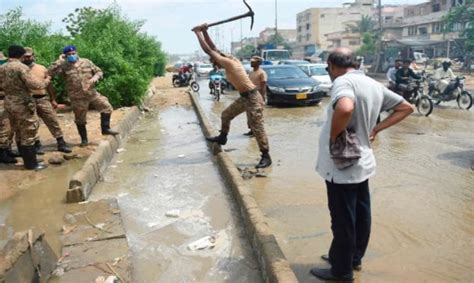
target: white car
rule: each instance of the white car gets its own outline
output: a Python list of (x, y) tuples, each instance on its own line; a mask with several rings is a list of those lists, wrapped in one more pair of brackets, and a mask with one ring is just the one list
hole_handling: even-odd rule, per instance
[(327, 66), (327, 64), (305, 64), (303, 65), (299, 65), (300, 68), (307, 74), (319, 83), (318, 87), (320, 91), (326, 93), (327, 96), (329, 92), (332, 87), (332, 82), (328, 73), (326, 70)]
[(213, 66), (210, 64), (199, 64), (196, 69), (195, 72), (196, 72), (198, 76), (208, 76), (210, 71), (211, 71), (213, 70)]

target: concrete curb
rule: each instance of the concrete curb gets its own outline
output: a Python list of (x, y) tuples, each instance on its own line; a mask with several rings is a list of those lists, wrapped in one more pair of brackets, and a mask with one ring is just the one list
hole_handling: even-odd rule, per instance
[[(244, 183), (242, 178), (236, 167), (226, 152), (222, 151), (221, 146), (216, 144), (211, 144), (211, 149), (216, 156), (219, 169), (229, 187), (231, 188), (233, 195), (237, 202), (250, 242), (257, 257), (262, 276), (265, 282), (298, 282), (298, 281), (287, 260), (277, 242), (268, 224), (264, 215), (258, 206), (249, 187)], [(202, 131), (205, 136), (209, 136), (213, 134), (214, 130), (201, 107), (197, 97), (191, 93), (189, 93), (192, 103), (201, 125)]]
[[(69, 183), (69, 187), (67, 191), (66, 198), (66, 203), (74, 203), (84, 201), (87, 199), (96, 183), (101, 180), (104, 173), (122, 142), (127, 136), (141, 115), (140, 109), (135, 105), (122, 119), (116, 127), (116, 128), (121, 134), (116, 136), (108, 136), (100, 142), (98, 146), (92, 154), (88, 158), (80, 170), (74, 174)], [(144, 103), (146, 105), (149, 100), (155, 93), (154, 88), (149, 88), (145, 96)]]

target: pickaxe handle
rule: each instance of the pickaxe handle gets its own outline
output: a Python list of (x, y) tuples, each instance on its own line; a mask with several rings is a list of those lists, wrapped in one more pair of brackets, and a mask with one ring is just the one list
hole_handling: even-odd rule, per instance
[(249, 11), (247, 13), (237, 16), (224, 20), (208, 24), (207, 26), (209, 27), (218, 25), (234, 21), (247, 17), (250, 17), (251, 19), (251, 30), (252, 30), (254, 22), (254, 16), (255, 14), (251, 8), (246, 2), (247, 1), (243, 0), (244, 4), (248, 7)]

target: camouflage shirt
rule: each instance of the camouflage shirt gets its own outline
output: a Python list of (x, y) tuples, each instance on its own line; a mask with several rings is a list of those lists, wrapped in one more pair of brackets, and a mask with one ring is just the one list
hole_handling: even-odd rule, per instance
[(5, 96), (5, 92), (4, 92), (2, 84), (4, 80), (4, 73), (3, 71), (4, 65), (0, 65), (0, 98), (3, 98)]
[(70, 98), (79, 98), (92, 95), (96, 93), (95, 89), (85, 90), (89, 80), (95, 75), (97, 75), (101, 78), (103, 74), (102, 70), (87, 59), (80, 58), (76, 63), (70, 63), (63, 59), (58, 60), (49, 67), (48, 72), (52, 77), (60, 75), (65, 79), (66, 83), (66, 89)]
[(46, 81), (40, 81), (34, 78), (31, 73), (29, 67), (24, 64), (16, 59), (10, 59), (7, 63), (0, 68), (0, 79), (2, 83), (2, 87), (7, 97), (29, 98), (32, 90), (43, 89), (47, 87)]

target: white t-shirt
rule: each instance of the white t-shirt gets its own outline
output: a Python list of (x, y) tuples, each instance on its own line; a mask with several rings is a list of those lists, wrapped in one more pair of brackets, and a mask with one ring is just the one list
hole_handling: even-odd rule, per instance
[[(319, 146), (319, 153), (316, 168), (316, 170), (325, 180), (340, 184), (351, 184), (360, 183), (366, 180), (370, 177), (375, 174), (376, 163), (369, 139), (370, 134), (375, 126), (380, 112), (389, 110), (395, 107), (403, 101), (402, 97), (391, 91), (378, 82), (365, 75), (362, 71), (355, 70), (349, 72), (344, 75), (339, 77), (333, 82), (333, 86), (331, 90), (331, 100), (327, 109), (327, 119), (324, 124), (320, 135)], [(331, 157), (329, 149), (332, 117), (335, 105), (338, 100), (344, 97), (350, 98), (355, 102), (354, 109), (348, 128), (354, 129), (356, 134), (359, 139), (361, 148), (361, 156), (357, 163), (350, 167), (342, 170), (337, 169)]]

